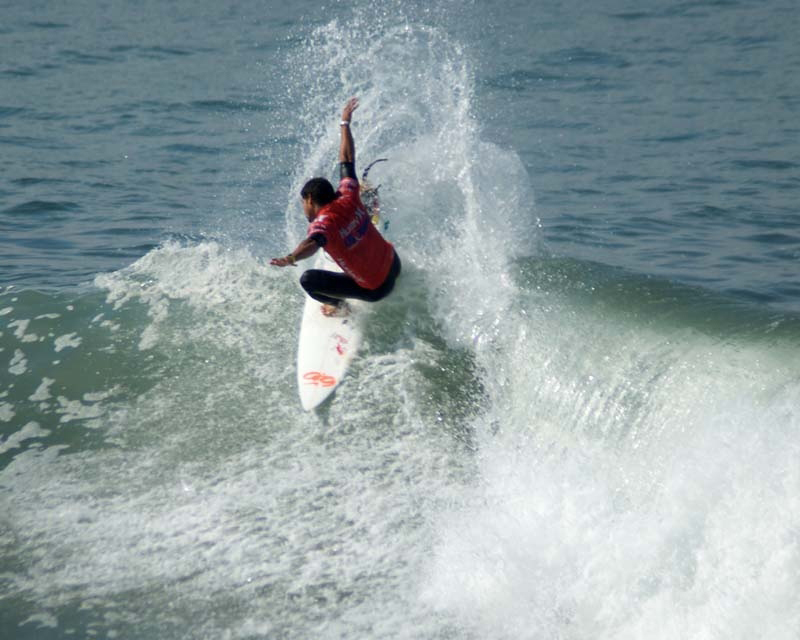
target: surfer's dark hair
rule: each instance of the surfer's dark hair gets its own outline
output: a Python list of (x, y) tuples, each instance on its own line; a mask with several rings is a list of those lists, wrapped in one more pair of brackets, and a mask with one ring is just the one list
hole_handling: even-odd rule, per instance
[(301, 198), (305, 199), (310, 196), (313, 203), (321, 206), (325, 206), (337, 198), (339, 194), (334, 189), (330, 182), (326, 178), (317, 177), (309, 180), (303, 187), (300, 192)]

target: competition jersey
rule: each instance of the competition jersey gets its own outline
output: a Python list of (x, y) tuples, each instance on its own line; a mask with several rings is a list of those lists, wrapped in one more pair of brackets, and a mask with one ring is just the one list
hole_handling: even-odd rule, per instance
[(313, 222), (308, 226), (308, 237), (313, 236), (338, 265), (362, 287), (373, 290), (381, 286), (387, 277), (394, 258), (393, 246), (384, 239), (372, 223), (369, 215), (360, 198), (358, 180), (346, 177), (341, 180), (338, 188), (340, 195), (337, 199), (321, 208)]

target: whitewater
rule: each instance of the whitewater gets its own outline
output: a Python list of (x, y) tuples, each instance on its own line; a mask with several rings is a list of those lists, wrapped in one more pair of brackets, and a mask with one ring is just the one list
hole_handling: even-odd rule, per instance
[[(353, 12), (332, 5), (333, 18), (291, 18), (273, 28), (291, 33), (253, 72), (281, 77), (269, 86), (269, 108), (165, 105), (186, 128), (224, 112), (239, 125), (231, 154), (214, 154), (201, 144), (171, 151), (196, 159), (197, 206), (189, 228), (135, 231), (141, 201), (105, 230), (131, 253), (87, 252), (90, 268), (64, 266), (68, 284), (37, 278), (34, 258), (14, 258), (27, 275), (0, 288), (0, 634), (9, 638), (413, 638), (570, 639), (797, 638), (800, 629), (800, 320), (789, 297), (765, 304), (733, 293), (735, 276), (722, 268), (715, 285), (668, 269), (665, 254), (654, 254), (651, 272), (630, 256), (602, 259), (603, 241), (581, 254), (549, 239), (530, 164), (483, 116), (490, 101), (474, 46), (447, 26), (450, 4), (414, 11), (380, 2)], [(370, 175), (380, 185), (388, 235), (403, 259), (404, 272), (393, 295), (369, 309), (363, 348), (333, 398), (314, 413), (302, 412), (297, 396), (294, 359), (303, 298), (295, 270), (270, 268), (268, 259), (294, 246), (306, 230), (297, 193), (308, 176), (336, 174), (338, 107), (352, 94), (361, 100), (353, 124), (359, 166), (386, 156)], [(221, 163), (239, 177), (231, 183), (216, 183), (212, 167)], [(3, 213), (21, 226), (26, 212), (10, 203)], [(82, 209), (44, 207), (54, 221)], [(173, 132), (144, 133), (174, 147)], [(653, 228), (640, 220), (630, 230), (647, 235)], [(53, 247), (31, 244), (31, 255), (45, 255)], [(174, 176), (154, 188), (170, 195)], [(212, 39), (202, 56), (222, 45)], [(757, 289), (758, 274), (742, 288)]]

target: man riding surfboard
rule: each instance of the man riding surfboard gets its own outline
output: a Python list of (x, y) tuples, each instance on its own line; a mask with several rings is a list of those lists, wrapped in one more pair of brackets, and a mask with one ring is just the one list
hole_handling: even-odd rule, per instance
[(401, 270), (400, 260), (392, 245), (387, 242), (371, 222), (369, 212), (361, 201), (355, 165), (355, 146), (350, 127), (353, 112), (358, 106), (358, 100), (352, 97), (344, 106), (340, 124), (341, 138), (339, 155), (340, 179), (337, 192), (327, 179), (318, 177), (310, 179), (300, 191), (304, 214), (309, 223), (307, 235), (292, 252), (282, 258), (273, 258), (269, 264), (280, 267), (295, 266), (296, 262), (314, 255), (321, 246), (342, 269), (343, 274), (320, 269), (308, 269), (301, 277), (301, 285), (312, 298), (322, 303), (322, 314), (333, 315), (347, 312), (345, 298), (352, 298), (373, 302), (383, 298), (390, 293)]

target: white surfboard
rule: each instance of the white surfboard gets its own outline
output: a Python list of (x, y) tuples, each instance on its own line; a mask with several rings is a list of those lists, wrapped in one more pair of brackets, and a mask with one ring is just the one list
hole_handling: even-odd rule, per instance
[[(364, 319), (367, 303), (352, 298), (347, 301), (350, 311), (347, 315), (336, 317), (324, 316), (321, 303), (307, 296), (300, 329), (297, 362), (297, 379), (300, 398), (303, 409), (308, 411), (320, 405), (339, 385), (359, 347), (362, 339)], [(364, 203), (371, 215), (373, 224), (379, 225), (378, 187), (370, 187), (366, 179), (372, 165), (387, 160), (381, 157), (369, 164), (364, 170), (361, 181), (362, 196), (369, 196)], [(315, 263), (315, 268), (338, 272), (343, 270), (321, 249)], [(387, 225), (383, 222), (384, 232)]]
[[(365, 303), (355, 300), (348, 300), (350, 311), (347, 315), (340, 317), (330, 317), (323, 315), (321, 303), (307, 296), (304, 308), (300, 331), (297, 361), (297, 379), (300, 398), (303, 409), (308, 411), (318, 406), (335, 390), (344, 376), (361, 342), (363, 314)], [(337, 264), (322, 251), (316, 262), (315, 268), (341, 272)]]

